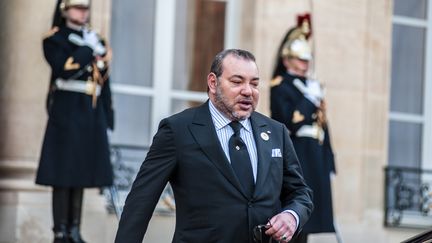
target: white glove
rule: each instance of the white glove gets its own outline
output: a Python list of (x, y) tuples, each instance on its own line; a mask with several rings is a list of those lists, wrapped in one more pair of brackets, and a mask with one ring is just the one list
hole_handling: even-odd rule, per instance
[(100, 42), (100, 40), (96, 32), (86, 29), (83, 32), (83, 38), (85, 45), (89, 46), (93, 51), (94, 55), (98, 55), (101, 56), (105, 54), (106, 53), (106, 49), (105, 48)]
[(300, 80), (299, 79), (295, 79), (294, 81), (294, 85), (303, 93), (306, 98), (310, 101), (317, 107), (319, 107), (324, 95), (320, 85), (318, 81), (314, 80), (306, 80), (306, 85)]
[(70, 42), (74, 43), (75, 45), (82, 46), (86, 45), (86, 43), (85, 43), (83, 38), (80, 36), (74, 33), (70, 33), (72, 34), (69, 34), (68, 38)]
[(68, 36), (69, 41), (79, 46), (88, 46), (93, 50), (93, 54), (103, 56), (106, 52), (106, 50), (104, 46), (100, 43), (99, 38), (96, 33), (92, 31), (84, 30), (84, 38), (76, 34), (72, 33)]
[(313, 80), (309, 79), (307, 80), (306, 81), (306, 85), (308, 90), (308, 94), (309, 94), (316, 97), (320, 99), (323, 99), (324, 94), (320, 84), (317, 80)]
[(332, 171), (328, 174), (330, 175), (330, 179), (332, 180), (336, 179), (336, 174)]

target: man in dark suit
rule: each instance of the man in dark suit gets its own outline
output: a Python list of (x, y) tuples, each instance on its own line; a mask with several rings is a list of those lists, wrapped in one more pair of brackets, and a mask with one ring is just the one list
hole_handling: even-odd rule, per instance
[(311, 200), (311, 191), (306, 185), (286, 127), (282, 124), (254, 111), (259, 97), (259, 75), (254, 56), (245, 50), (229, 49), (216, 55), (207, 78), (209, 101), (198, 107), (189, 109), (162, 120), (146, 158), (140, 169), (125, 203), (115, 242), (120, 243), (138, 243), (142, 241), (157, 201), (167, 182), (172, 186), (176, 202), (176, 228), (172, 242), (197, 243), (209, 242), (216, 243), (247, 243), (254, 242), (254, 227), (258, 225), (266, 225), (262, 231), (264, 235), (281, 242), (288, 242), (297, 231), (298, 233), (308, 219), (313, 207)]

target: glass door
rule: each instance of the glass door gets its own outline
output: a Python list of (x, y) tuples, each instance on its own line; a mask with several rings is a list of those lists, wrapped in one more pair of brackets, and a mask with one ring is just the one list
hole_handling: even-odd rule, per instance
[[(111, 143), (145, 146), (149, 145), (161, 119), (194, 105), (201, 103), (207, 99), (206, 88), (206, 78), (214, 55), (226, 46), (231, 47), (235, 46), (237, 32), (232, 31), (238, 26), (236, 10), (240, 7), (237, 1), (203, 0), (166, 0), (162, 1), (150, 0), (112, 0), (111, 42), (114, 54), (112, 66), (111, 78), (116, 116), (116, 128), (111, 139)], [(231, 11), (227, 10), (231, 5)]]
[[(238, 18), (234, 9), (238, 8), (238, 4), (231, 4), (231, 13), (227, 14), (228, 1), (210, 0), (112, 0), (111, 44), (113, 51), (113, 58), (111, 74), (111, 83), (115, 113), (115, 130), (110, 139), (112, 145), (115, 180), (115, 186), (110, 189), (110, 193), (117, 215), (121, 213), (123, 203), (147, 150), (156, 131), (160, 120), (184, 109), (194, 106), (207, 100), (207, 89), (206, 78), (214, 55), (226, 46), (235, 46), (237, 21), (232, 21)], [(156, 209), (156, 213), (172, 213), (175, 207), (171, 191), (169, 187), (164, 191)], [(230, 19), (230, 25), (225, 21)], [(230, 30), (226, 36), (226, 29)]]

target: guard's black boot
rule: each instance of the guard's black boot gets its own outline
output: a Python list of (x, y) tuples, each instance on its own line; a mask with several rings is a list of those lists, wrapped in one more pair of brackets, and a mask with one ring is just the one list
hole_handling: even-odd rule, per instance
[(79, 226), (72, 226), (69, 231), (69, 235), (70, 243), (86, 243), (81, 237), (80, 233)]
[(54, 243), (70, 243), (69, 238), (69, 233), (67, 228), (66, 225), (59, 225), (55, 227), (54, 232)]
[(69, 237), (70, 243), (86, 243), (82, 238), (80, 233), (81, 213), (83, 197), (83, 189), (81, 188), (75, 188), (71, 190), (71, 194), (69, 206), (69, 214), (70, 218), (69, 225)]
[(70, 243), (69, 238), (69, 234), (67, 225), (68, 223), (69, 196), (69, 188), (53, 188), (52, 201), (53, 217), (54, 225), (53, 229), (54, 233), (54, 243)]

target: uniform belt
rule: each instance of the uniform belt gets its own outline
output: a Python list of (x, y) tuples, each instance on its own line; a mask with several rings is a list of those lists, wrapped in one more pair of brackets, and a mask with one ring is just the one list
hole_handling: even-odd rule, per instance
[(310, 137), (318, 140), (322, 143), (324, 139), (325, 134), (323, 129), (316, 124), (312, 125), (304, 125), (296, 132), (296, 136), (299, 137)]
[(93, 95), (93, 92), (95, 92), (96, 96), (99, 96), (101, 92), (101, 87), (99, 84), (95, 84), (95, 82), (91, 81), (78, 80), (74, 80), (68, 79), (68, 80), (57, 78), (55, 82), (55, 85), (58, 90), (70, 91), (75, 92), (83, 93), (89, 95)]

